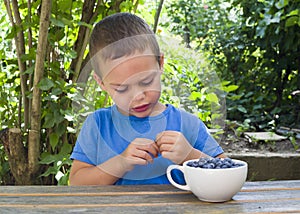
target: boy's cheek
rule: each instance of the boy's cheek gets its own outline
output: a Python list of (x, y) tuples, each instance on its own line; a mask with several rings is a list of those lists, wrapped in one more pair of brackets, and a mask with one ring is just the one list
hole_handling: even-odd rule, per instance
[(118, 97), (114, 97), (113, 100), (116, 105), (120, 108), (122, 108), (122, 110), (128, 110), (129, 104), (129, 102), (126, 102), (126, 99), (121, 99), (125, 97), (120, 98), (120, 96), (116, 96)]

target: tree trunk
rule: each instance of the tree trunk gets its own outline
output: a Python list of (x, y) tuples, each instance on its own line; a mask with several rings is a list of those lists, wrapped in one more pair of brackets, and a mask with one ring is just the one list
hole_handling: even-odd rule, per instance
[(26, 184), (31, 183), (31, 178), (27, 172), (28, 168), (27, 161), (27, 154), (24, 146), (22, 142), (22, 134), (20, 129), (18, 128), (13, 128), (9, 129), (5, 129), (0, 132), (0, 142), (3, 144), (4, 148), (9, 160), (9, 167), (10, 165), (11, 172), (15, 179), (15, 184), (18, 185), (22, 185)]
[(37, 50), (36, 55), (36, 61), (34, 74), (33, 91), (32, 103), (31, 120), (31, 129), (29, 130), (28, 147), (28, 174), (32, 174), (31, 175), (33, 179), (38, 171), (39, 166), (38, 162), (40, 153), (40, 140), (41, 118), (41, 92), (38, 87), (38, 83), (40, 82), (43, 77), (44, 71), (44, 64), (47, 46), (48, 28), (49, 28), (51, 8), (51, 0), (43, 0), (42, 3), (41, 13), (40, 20), (40, 26), (38, 42)]
[(187, 48), (191, 48), (190, 43), (190, 31), (188, 27), (186, 25), (184, 28), (184, 33), (183, 38), (184, 36), (184, 41), (186, 45)]

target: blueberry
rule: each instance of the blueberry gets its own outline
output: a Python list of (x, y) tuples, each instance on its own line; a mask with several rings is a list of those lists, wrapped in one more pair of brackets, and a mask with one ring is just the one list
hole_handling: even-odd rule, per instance
[(236, 163), (231, 167), (235, 168), (243, 166), (243, 164), (241, 163)]
[(199, 167), (199, 165), (197, 161), (194, 161), (192, 164), (193, 167)]
[(220, 160), (219, 159), (216, 163), (216, 166), (221, 166), (223, 162)]
[(212, 169), (229, 168), (234, 168), (239, 167), (244, 165), (240, 163), (236, 163), (230, 158), (223, 158), (225, 159), (217, 158), (210, 158), (202, 157), (197, 161), (191, 161), (187, 163), (188, 166), (198, 168), (196, 167)]
[(215, 164), (213, 163), (209, 163), (207, 164), (209, 169), (214, 169), (215, 168)]
[(210, 162), (215, 164), (217, 161), (216, 159), (211, 159)]
[(222, 164), (221, 167), (222, 169), (227, 168), (228, 168), (228, 165), (224, 164)]
[(228, 158), (224, 158), (224, 161), (232, 162), (232, 159), (231, 159), (227, 157)]
[(188, 166), (192, 167), (193, 163), (192, 162), (188, 162), (187, 165)]
[(232, 163), (228, 162), (226, 162), (225, 165), (229, 168), (230, 168), (234, 165)]
[(209, 164), (205, 164), (201, 167), (207, 169), (209, 168)]

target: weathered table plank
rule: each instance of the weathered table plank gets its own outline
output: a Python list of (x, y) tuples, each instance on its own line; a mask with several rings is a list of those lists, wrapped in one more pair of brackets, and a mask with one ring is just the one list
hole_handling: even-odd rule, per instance
[(120, 213), (147, 213), (151, 212), (166, 213), (235, 213), (300, 213), (300, 179), (293, 181), (248, 182), (247, 182), (239, 193), (233, 197), (233, 200), (223, 203), (209, 203), (198, 200), (192, 193), (180, 190), (168, 185), (149, 185), (127, 186), (92, 186), (78, 187), (56, 186), (6, 186), (0, 187), (0, 213), (15, 213), (19, 212), (26, 213), (39, 213), (43, 212), (60, 213), (66, 212), (75, 213), (87, 212)]

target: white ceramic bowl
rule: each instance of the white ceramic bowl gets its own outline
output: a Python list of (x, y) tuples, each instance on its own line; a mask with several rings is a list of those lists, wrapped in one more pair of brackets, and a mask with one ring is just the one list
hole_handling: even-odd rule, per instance
[[(248, 170), (248, 166), (246, 162), (240, 160), (232, 159), (235, 163), (240, 163), (244, 165), (235, 168), (215, 169), (209, 169), (197, 168), (186, 165), (189, 161), (197, 161), (197, 159), (184, 162), (182, 166), (178, 165), (170, 165), (167, 169), (167, 174), (168, 178), (172, 185), (180, 189), (191, 191), (202, 201), (215, 202), (222, 202), (226, 201), (231, 200), (234, 195), (240, 191), (245, 182), (247, 175)], [(171, 176), (171, 171), (174, 169), (178, 169), (182, 171), (185, 177), (186, 185), (181, 185), (175, 182)]]

